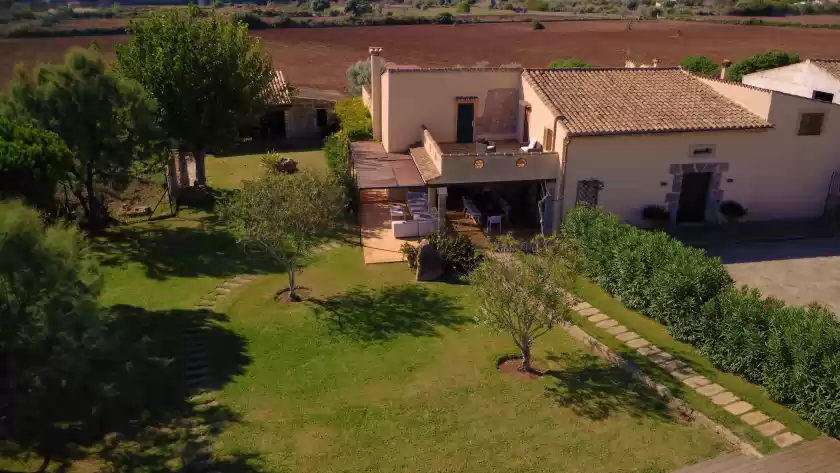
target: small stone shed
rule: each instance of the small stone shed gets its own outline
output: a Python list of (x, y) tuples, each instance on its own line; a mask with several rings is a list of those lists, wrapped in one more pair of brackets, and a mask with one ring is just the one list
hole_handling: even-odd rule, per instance
[(318, 89), (309, 87), (294, 87), (289, 84), (281, 71), (277, 70), (274, 74), (274, 79), (266, 92), (269, 109), (261, 120), (259, 133), (261, 137), (268, 138), (283, 139), (291, 141), (306, 141), (320, 138), (330, 133), (337, 125), (337, 118), (334, 112), (335, 102), (347, 96), (343, 93), (338, 91)]

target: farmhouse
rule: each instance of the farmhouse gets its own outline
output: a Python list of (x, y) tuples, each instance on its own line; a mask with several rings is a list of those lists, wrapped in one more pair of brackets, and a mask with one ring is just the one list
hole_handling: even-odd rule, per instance
[[(389, 66), (382, 75), (372, 77), (369, 103), (376, 142), (355, 145), (354, 158), (359, 189), (390, 189), (392, 198), (399, 199), (398, 189), (423, 190), (428, 207), (442, 217), (452, 210), (463, 210), (485, 229), (499, 215), (505, 223), (536, 224), (543, 233), (557, 229), (564, 213), (580, 202), (595, 204), (631, 223), (642, 223), (642, 208), (653, 205), (666, 209), (672, 225), (721, 223), (720, 203), (733, 200), (750, 210), (747, 219), (762, 220), (815, 217), (825, 213), (834, 172), (840, 170), (840, 108), (830, 103), (765, 89), (696, 76), (678, 68), (536, 69), (502, 68), (426, 68)], [(372, 71), (382, 62), (379, 48), (371, 48)]]
[(799, 63), (745, 75), (742, 82), (745, 84), (804, 97), (840, 104), (840, 60), (832, 59), (809, 59)]

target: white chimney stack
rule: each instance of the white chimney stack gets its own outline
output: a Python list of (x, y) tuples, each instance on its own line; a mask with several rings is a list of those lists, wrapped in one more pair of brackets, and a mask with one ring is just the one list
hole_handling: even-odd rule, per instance
[(732, 65), (732, 61), (725, 59), (722, 63), (722, 65), (720, 75), (720, 79), (723, 80), (728, 80), (727, 76), (729, 67)]
[(381, 47), (369, 47), (371, 78), (371, 108), (373, 136), (375, 140), (382, 141), (382, 126), (381, 121), (382, 109), (381, 74), (380, 72), (382, 68)]
[(659, 67), (659, 60), (656, 58), (654, 58), (653, 61), (653, 66), (654, 68)]

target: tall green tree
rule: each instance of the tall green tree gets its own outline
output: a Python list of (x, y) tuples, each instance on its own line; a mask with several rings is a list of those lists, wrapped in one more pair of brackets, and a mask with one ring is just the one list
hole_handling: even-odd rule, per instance
[(205, 156), (208, 148), (230, 145), (235, 139), (241, 126), (256, 120), (263, 109), (264, 95), (273, 79), (273, 70), (269, 57), (262, 53), (258, 40), (249, 36), (247, 25), (213, 13), (206, 17), (197, 6), (193, 4), (185, 11), (167, 9), (153, 12), (145, 21), (133, 22), (128, 29), (132, 35), (126, 45), (117, 47), (118, 70), (122, 75), (140, 82), (158, 102), (160, 124), (167, 134), (191, 152), (196, 162), (196, 185), (206, 185)]
[(552, 69), (584, 68), (593, 68), (592, 64), (582, 60), (578, 59), (570, 58), (572, 59), (563, 59), (555, 60), (549, 63), (548, 67)]
[(768, 51), (745, 59), (731, 66), (727, 75), (727, 79), (738, 82), (742, 81), (744, 75), (752, 73), (784, 66), (794, 64), (800, 62), (800, 58), (798, 54), (785, 52), (773, 51)]
[(521, 371), (532, 372), (532, 353), (535, 340), (549, 332), (557, 323), (568, 319), (570, 310), (563, 292), (571, 288), (576, 266), (573, 248), (562, 240), (554, 238), (548, 239), (538, 237), (532, 242), (537, 254), (530, 258), (521, 252), (519, 243), (509, 237), (501, 238), (492, 256), (487, 257), (467, 276), (478, 296), (475, 317), (478, 322), (508, 335), (522, 355)]
[(288, 299), (294, 301), (299, 300), (296, 291), (295, 275), (305, 260), (328, 231), (340, 225), (344, 201), (344, 188), (337, 177), (330, 175), (319, 175), (305, 170), (294, 174), (284, 174), (268, 173), (258, 180), (245, 183), (243, 189), (237, 193), (224, 209), (224, 214), (241, 236), (246, 248), (266, 254), (284, 268), (288, 274), (289, 292)]
[[(348, 91), (355, 96), (362, 96), (362, 86), (371, 84), (371, 65), (369, 60), (359, 60), (348, 68), (347, 72), (348, 84)], [(379, 72), (381, 75), (385, 70), (384, 63)]]
[(95, 228), (105, 224), (107, 212), (98, 187), (125, 184), (129, 179), (135, 162), (151, 159), (159, 154), (160, 134), (155, 122), (155, 103), (136, 82), (119, 77), (107, 68), (103, 58), (97, 50), (76, 48), (67, 53), (64, 64), (38, 66), (31, 74), (20, 67), (12, 81), (8, 99), (9, 108), (17, 116), (35, 121), (42, 127), (57, 134), (66, 144), (72, 154), (71, 165), (66, 176), (67, 187), (80, 202), (88, 225)]
[(710, 77), (716, 77), (719, 75), (721, 68), (720, 64), (714, 62), (705, 56), (685, 56), (680, 62), (680, 67), (695, 74)]
[(89, 252), (82, 236), (74, 228), (62, 226), (45, 227), (39, 214), (19, 202), (0, 202), (0, 359), (4, 364), (2, 372), (2, 397), (7, 403), (0, 426), (11, 443), (6, 445), (21, 452), (35, 451), (44, 459), (40, 471), (46, 471), (51, 459), (58, 457), (70, 445), (81, 419), (88, 419), (93, 415), (91, 378), (93, 370), (93, 354), (102, 342), (103, 325), (98, 306), (101, 279), (96, 261)]
[(72, 165), (72, 155), (66, 145), (55, 133), (42, 129), (36, 123), (10, 119), (0, 114), (0, 198), (22, 198), (31, 205), (35, 206), (53, 218), (58, 214), (58, 208), (56, 195), (59, 182), (65, 182)]

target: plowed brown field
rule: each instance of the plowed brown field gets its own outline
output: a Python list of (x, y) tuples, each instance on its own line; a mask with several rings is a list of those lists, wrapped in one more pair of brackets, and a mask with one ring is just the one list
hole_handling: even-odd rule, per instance
[[(283, 70), (287, 78), (295, 84), (342, 90), (345, 86), (345, 70), (351, 63), (366, 56), (368, 45), (383, 46), (386, 60), (399, 64), (430, 66), (474, 65), (481, 60), (497, 65), (515, 62), (527, 67), (545, 67), (551, 59), (573, 57), (587, 60), (598, 66), (623, 66), (625, 59), (648, 62), (657, 57), (662, 65), (674, 65), (685, 55), (706, 55), (715, 60), (729, 59), (736, 60), (765, 50), (776, 49), (798, 52), (804, 57), (840, 57), (840, 30), (724, 25), (695, 22), (652, 21), (634, 23), (631, 31), (623, 21), (587, 21), (583, 22), (546, 22), (546, 30), (532, 31), (528, 23), (511, 23), (441, 26), (397, 26), (311, 29), (283, 29), (256, 31), (266, 49), (272, 55), (275, 67)], [(113, 45), (126, 40), (123, 36), (51, 38), (0, 40), (0, 82), (8, 77), (16, 62), (55, 61), (72, 45), (86, 45), (95, 39), (101, 49), (113, 57)]]

